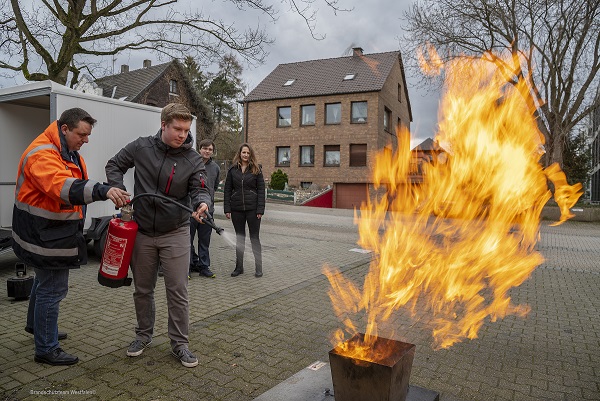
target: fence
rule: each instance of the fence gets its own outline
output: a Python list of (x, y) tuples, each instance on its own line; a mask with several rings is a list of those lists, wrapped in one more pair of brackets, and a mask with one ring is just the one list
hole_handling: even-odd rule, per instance
[[(266, 188), (266, 198), (271, 200), (284, 202), (296, 204), (296, 195), (294, 191), (273, 190), (269, 188)], [(217, 191), (217, 194), (220, 194), (222, 196), (224, 188), (224, 184), (219, 184)]]

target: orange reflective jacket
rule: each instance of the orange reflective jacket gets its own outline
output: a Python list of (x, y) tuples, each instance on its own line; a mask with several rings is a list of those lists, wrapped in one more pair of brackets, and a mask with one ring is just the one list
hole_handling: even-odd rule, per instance
[[(12, 225), (15, 254), (26, 263), (39, 268), (51, 269), (62, 268), (75, 268), (87, 262), (87, 245), (82, 231), (85, 217), (85, 210), (83, 206), (96, 200), (106, 199), (106, 193), (110, 187), (88, 179), (84, 160), (75, 152), (69, 153), (64, 135), (60, 134), (56, 120), (28, 146), (21, 158), (17, 175)], [(79, 165), (72, 161), (71, 157), (75, 158)]]

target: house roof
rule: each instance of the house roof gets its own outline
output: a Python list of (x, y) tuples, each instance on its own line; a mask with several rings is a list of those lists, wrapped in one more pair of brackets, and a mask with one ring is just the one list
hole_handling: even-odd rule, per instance
[[(242, 102), (247, 102), (328, 95), (378, 91), (381, 90), (394, 65), (400, 58), (400, 51), (377, 53), (291, 63), (278, 65), (261, 83), (244, 98)], [(356, 74), (353, 79), (343, 80), (347, 74)], [(287, 81), (294, 80), (291, 85), (284, 85)]]
[(428, 138), (413, 148), (413, 150), (421, 150), (425, 152), (427, 151), (438, 150), (440, 149), (439, 145), (430, 138)]
[(434, 152), (444, 151), (444, 149), (440, 146), (438, 142), (430, 138), (427, 138), (422, 142), (418, 145), (413, 148), (413, 151)]
[[(188, 92), (191, 104), (197, 114), (197, 117), (202, 120), (205, 126), (212, 127), (213, 122), (212, 117), (212, 113), (203, 98), (194, 89), (190, 80), (184, 70), (182, 65), (177, 59), (173, 59), (172, 61), (158, 65), (104, 77), (97, 79), (94, 81), (103, 91), (103, 96), (134, 102), (138, 102), (139, 98), (146, 89), (156, 82), (167, 70), (172, 65), (179, 70), (183, 78), (183, 85)], [(112, 91), (115, 91), (114, 97)]]
[[(139, 69), (127, 72), (100, 78), (95, 81), (98, 86), (102, 88), (103, 92), (103, 96), (132, 101), (165, 72), (166, 69), (170, 66), (171, 62), (167, 62), (159, 65)], [(115, 92), (113, 96), (113, 89)]]

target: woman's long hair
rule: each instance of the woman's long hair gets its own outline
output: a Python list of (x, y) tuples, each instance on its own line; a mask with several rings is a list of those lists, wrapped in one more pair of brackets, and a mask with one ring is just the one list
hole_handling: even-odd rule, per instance
[(249, 163), (248, 168), (249, 166), (251, 174), (258, 175), (260, 172), (260, 168), (257, 162), (256, 156), (254, 151), (252, 147), (247, 143), (241, 144), (232, 161), (232, 165), (236, 165), (241, 168), (241, 152), (244, 147), (248, 148), (250, 152)]

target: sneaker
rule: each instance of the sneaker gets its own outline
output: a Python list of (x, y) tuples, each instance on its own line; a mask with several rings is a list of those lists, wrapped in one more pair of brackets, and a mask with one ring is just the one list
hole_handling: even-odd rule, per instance
[(216, 276), (209, 268), (205, 268), (201, 270), (199, 274), (202, 276), (208, 277), (211, 278), (215, 278)]
[(198, 360), (196, 357), (189, 349), (185, 348), (180, 348), (180, 349), (176, 351), (172, 350), (172, 355), (178, 359), (179, 359), (183, 366), (190, 368), (198, 365)]
[(201, 270), (200, 266), (196, 264), (190, 264), (190, 266), (189, 271), (192, 272), (200, 272)]
[(127, 350), (127, 356), (134, 357), (141, 355), (143, 353), (144, 349), (148, 347), (152, 342), (151, 339), (149, 342), (145, 342), (141, 340), (135, 339), (130, 345)]

